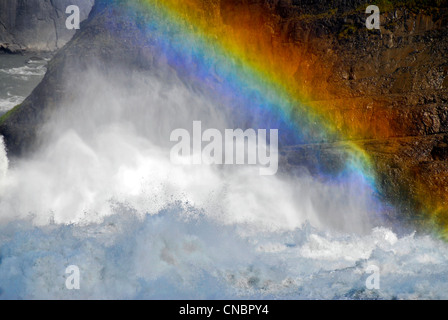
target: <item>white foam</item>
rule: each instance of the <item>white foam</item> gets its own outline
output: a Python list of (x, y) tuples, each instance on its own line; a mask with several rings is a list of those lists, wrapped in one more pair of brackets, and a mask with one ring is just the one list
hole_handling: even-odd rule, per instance
[[(137, 218), (124, 212), (124, 208), (117, 208), (120, 214), (111, 216), (99, 225), (74, 226), (54, 225), (36, 228), (26, 223), (18, 223), (7, 226), (0, 225), (0, 247), (2, 254), (0, 268), (0, 298), (5, 299), (186, 299), (263, 299), (447, 299), (448, 245), (429, 237), (411, 235), (399, 237), (386, 228), (375, 229), (365, 235), (338, 235), (305, 228), (283, 233), (260, 232), (243, 238), (233, 226), (224, 226), (196, 213), (188, 212), (181, 207), (173, 206), (156, 215)], [(65, 267), (76, 264), (81, 270), (81, 290), (65, 290)], [(380, 274), (380, 290), (367, 290), (365, 283), (370, 274), (366, 268), (372, 265), (378, 266)]]
[(45, 75), (46, 71), (47, 70), (45, 65), (41, 64), (33, 64), (31, 65), (26, 65), (21, 67), (6, 69), (0, 69), (0, 72), (2, 72), (9, 75), (20, 76), (41, 76)]
[(8, 92), (8, 97), (5, 99), (0, 98), (0, 112), (6, 112), (10, 110), (17, 105), (18, 105), (23, 102), (25, 98), (24, 97), (11, 95)]

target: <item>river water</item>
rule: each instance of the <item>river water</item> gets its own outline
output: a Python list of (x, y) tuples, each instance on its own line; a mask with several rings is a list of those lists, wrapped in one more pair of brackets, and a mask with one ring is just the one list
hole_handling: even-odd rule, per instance
[(48, 60), (31, 54), (18, 55), (0, 54), (0, 114), (4, 113), (22, 102), (40, 82), (46, 71), (45, 66)]

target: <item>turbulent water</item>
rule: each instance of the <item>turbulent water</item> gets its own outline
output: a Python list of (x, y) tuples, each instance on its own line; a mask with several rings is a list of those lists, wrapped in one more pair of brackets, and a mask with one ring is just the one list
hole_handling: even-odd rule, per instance
[[(448, 245), (428, 235), (417, 235), (410, 231), (398, 234), (381, 219), (382, 206), (366, 181), (355, 172), (342, 179), (320, 179), (304, 173), (279, 172), (276, 176), (259, 176), (257, 166), (193, 166), (173, 165), (170, 160), (170, 132), (176, 128), (191, 128), (193, 120), (201, 120), (207, 127), (220, 129), (233, 127), (230, 118), (216, 102), (172, 76), (136, 74), (124, 79), (120, 70), (104, 78), (99, 71), (91, 70), (75, 83), (67, 84), (76, 99), (67, 100), (44, 128), (45, 143), (35, 155), (10, 166), (3, 146), (0, 150), (0, 299), (21, 298), (39, 299), (56, 298), (278, 298), (377, 299), (448, 298)], [(65, 285), (68, 265), (77, 265), (81, 271), (80, 290), (68, 290)], [(367, 267), (374, 265), (380, 269), (380, 289), (366, 289)], [(7, 70), (17, 70), (28, 66), (16, 66)]]
[(0, 54), (0, 115), (4, 113), (22, 102), (26, 98), (42, 79), (46, 71), (45, 65), (47, 61), (42, 58), (33, 56), (32, 54), (18, 55)]

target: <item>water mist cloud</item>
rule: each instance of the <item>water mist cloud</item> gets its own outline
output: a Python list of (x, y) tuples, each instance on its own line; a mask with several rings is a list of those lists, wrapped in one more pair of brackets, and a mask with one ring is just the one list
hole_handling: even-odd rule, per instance
[(272, 177), (258, 177), (256, 166), (175, 166), (169, 160), (170, 134), (175, 128), (191, 128), (193, 121), (200, 120), (206, 127), (222, 129), (232, 128), (231, 117), (226, 109), (205, 94), (186, 86), (177, 77), (139, 73), (125, 74), (118, 69), (105, 77), (97, 70), (75, 76), (77, 83), (67, 83), (73, 99), (62, 104), (42, 129), (40, 150), (30, 159), (20, 161), (2, 181), (1, 219), (8, 222), (12, 219), (30, 217), (38, 224), (46, 224), (52, 221), (59, 223), (83, 223), (98, 222), (111, 213), (114, 203), (125, 203), (141, 215), (156, 214), (167, 205), (176, 201), (201, 209), (224, 224), (242, 223), (268, 230), (280, 230), (298, 228), (308, 221), (315, 226), (357, 232), (369, 230), (368, 213), (372, 207), (371, 191), (366, 187), (364, 194), (360, 197), (362, 182), (354, 180), (340, 184), (328, 184), (306, 175), (295, 177), (280, 174)]

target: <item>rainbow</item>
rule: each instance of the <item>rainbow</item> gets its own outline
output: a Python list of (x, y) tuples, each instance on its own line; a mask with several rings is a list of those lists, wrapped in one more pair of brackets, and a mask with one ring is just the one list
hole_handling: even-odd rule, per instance
[[(333, 93), (338, 91), (336, 85), (319, 80), (328, 78), (330, 72), (319, 62), (319, 58), (297, 44), (279, 41), (278, 29), (274, 22), (268, 18), (267, 9), (260, 6), (254, 11), (245, 6), (238, 7), (235, 11), (235, 3), (228, 1), (220, 6), (214, 0), (142, 0), (116, 1), (120, 6), (124, 6), (130, 16), (137, 17), (142, 28), (151, 35), (149, 41), (158, 51), (159, 55), (165, 57), (170, 65), (206, 90), (217, 95), (220, 101), (240, 112), (265, 128), (279, 128), (289, 145), (313, 142), (344, 141), (349, 149), (350, 159), (347, 163), (347, 171), (358, 174), (364, 183), (376, 190), (375, 172), (371, 157), (357, 141), (369, 135), (369, 127), (359, 119), (350, 122), (335, 116), (334, 109), (343, 107), (346, 102)], [(391, 131), (386, 122), (374, 124), (377, 135), (387, 136)], [(423, 192), (416, 201), (423, 201), (427, 197)], [(428, 211), (435, 212), (432, 206), (428, 205)], [(432, 218), (440, 214), (427, 214)], [(310, 61), (314, 62), (312, 66), (306, 64)]]

